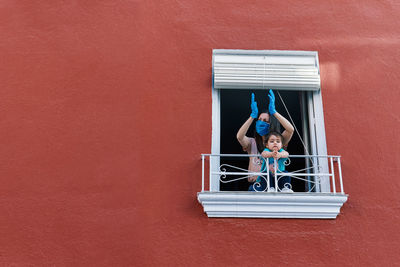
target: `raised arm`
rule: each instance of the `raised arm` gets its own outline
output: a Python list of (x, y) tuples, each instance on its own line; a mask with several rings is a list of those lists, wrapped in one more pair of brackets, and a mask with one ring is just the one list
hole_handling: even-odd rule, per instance
[(250, 143), (250, 140), (246, 135), (247, 132), (254, 119), (256, 119), (258, 115), (258, 111), (257, 102), (255, 101), (255, 97), (254, 93), (252, 93), (251, 102), (251, 109), (252, 111), (250, 116), (243, 125), (242, 125), (237, 134), (237, 138), (243, 149), (244, 150), (245, 150), (249, 147)]
[(274, 94), (272, 90), (269, 90), (269, 95), (268, 93), (269, 101), (269, 111), (270, 115), (273, 115), (285, 129), (286, 130), (282, 133), (283, 139), (283, 147), (287, 147), (288, 144), (292, 137), (294, 132), (294, 128), (292, 124), (289, 121), (276, 111), (275, 106), (275, 98)]
[(244, 151), (245, 150), (249, 147), (250, 143), (250, 138), (247, 137), (246, 134), (248, 130), (254, 119), (253, 117), (249, 117), (246, 121), (241, 127), (237, 133), (237, 139), (241, 145)]
[(294, 132), (294, 128), (290, 122), (280, 114), (277, 111), (274, 115), (275, 117), (285, 129), (283, 133), (282, 134), (283, 138), (283, 142), (282, 143), (283, 147), (287, 147), (288, 144), (292, 137)]

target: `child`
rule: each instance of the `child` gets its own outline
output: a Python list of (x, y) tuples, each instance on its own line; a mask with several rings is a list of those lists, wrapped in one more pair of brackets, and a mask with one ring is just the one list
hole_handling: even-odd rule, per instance
[[(261, 168), (261, 172), (269, 171), (270, 181), (270, 188), (268, 188), (268, 192), (275, 192), (275, 171), (274, 160), (275, 158), (279, 166), (275, 166), (278, 173), (285, 172), (285, 167), (284, 163), (287, 159), (289, 157), (289, 153), (282, 148), (282, 144), (283, 138), (281, 134), (277, 132), (270, 132), (266, 137), (266, 141), (265, 145), (266, 147), (262, 153), (262, 157), (267, 158), (268, 163), (268, 167), (264, 160)], [(284, 192), (293, 192), (290, 188), (290, 177), (284, 176), (277, 176), (278, 182), (279, 191)], [(254, 184), (250, 185), (249, 191), (263, 191), (267, 188), (266, 178), (259, 176)]]

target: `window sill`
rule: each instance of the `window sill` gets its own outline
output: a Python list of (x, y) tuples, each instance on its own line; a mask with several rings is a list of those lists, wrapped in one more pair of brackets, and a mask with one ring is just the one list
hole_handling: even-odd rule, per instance
[(205, 191), (198, 193), (198, 199), (208, 217), (232, 217), (265, 218), (296, 218), (319, 219), (335, 219), (339, 213), (342, 206), (347, 200), (348, 195), (344, 194), (324, 193), (291, 193), (241, 192), (213, 192)]

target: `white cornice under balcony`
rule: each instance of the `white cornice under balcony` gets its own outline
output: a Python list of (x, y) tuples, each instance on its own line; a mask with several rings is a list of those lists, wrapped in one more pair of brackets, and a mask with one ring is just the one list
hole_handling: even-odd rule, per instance
[(335, 219), (339, 213), (342, 206), (347, 200), (348, 195), (344, 194), (324, 193), (282, 193), (260, 192), (212, 192), (207, 191), (198, 193), (198, 200), (202, 205), (208, 217), (238, 217), (261, 218), (297, 218), (320, 219)]

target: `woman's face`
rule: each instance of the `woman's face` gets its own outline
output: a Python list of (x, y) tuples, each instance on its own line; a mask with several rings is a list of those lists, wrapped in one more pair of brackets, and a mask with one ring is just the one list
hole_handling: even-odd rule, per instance
[(270, 117), (268, 113), (261, 113), (258, 118), (258, 120), (265, 121), (263, 122), (268, 122), (269, 124)]

